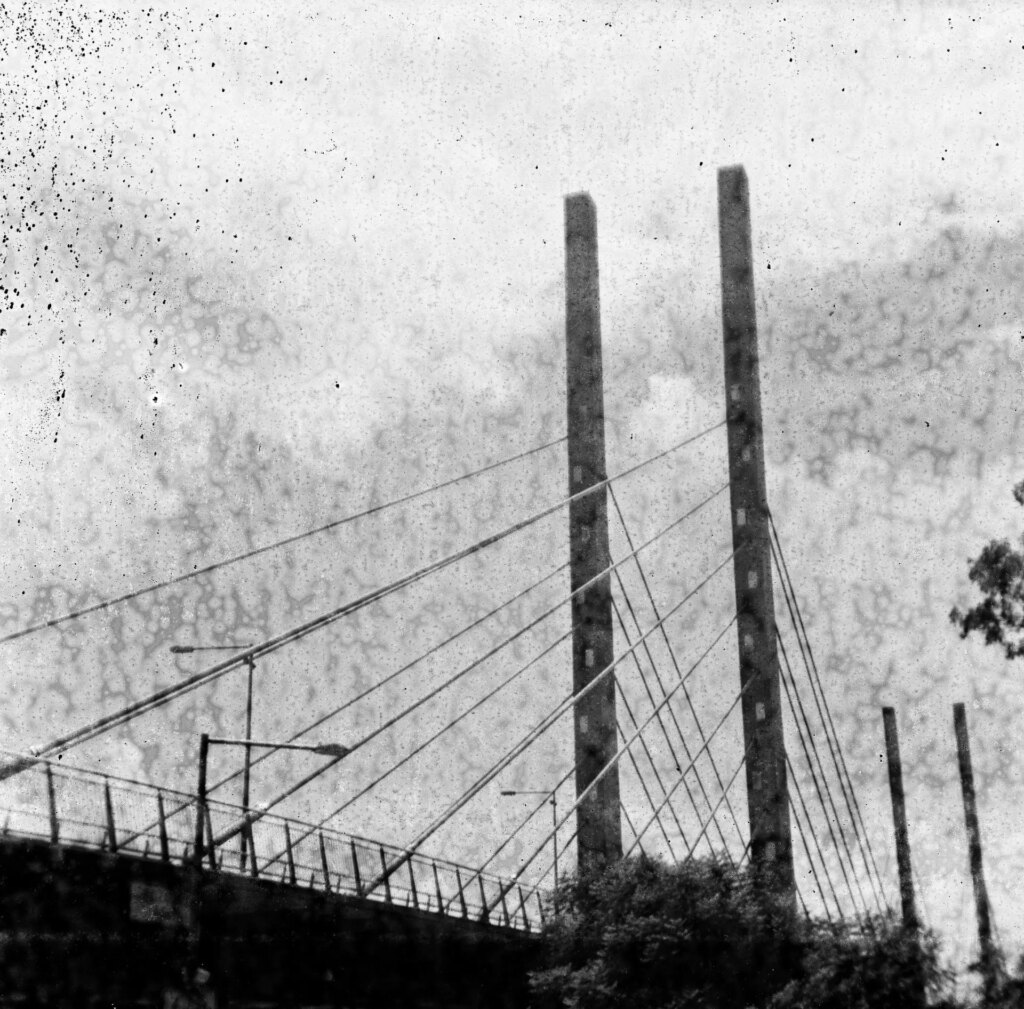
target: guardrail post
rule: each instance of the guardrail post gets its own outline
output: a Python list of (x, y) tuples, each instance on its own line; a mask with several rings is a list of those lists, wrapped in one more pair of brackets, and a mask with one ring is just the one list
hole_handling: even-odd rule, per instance
[(413, 905), (417, 910), (419, 909), (418, 894), (412, 859), (409, 859), (407, 863), (409, 870), (411, 893)]
[(520, 897), (520, 906), (519, 910), (522, 914), (524, 925), (527, 931), (531, 931), (531, 924), (526, 911), (526, 897), (521, 885), (519, 885), (518, 890)]
[(511, 921), (506, 901), (506, 888), (499, 884), (501, 891), (501, 903), (504, 914), (506, 927), (510, 927)]
[(458, 888), (458, 893), (461, 910), (461, 914), (463, 918), (468, 918), (468, 911), (464, 895), (464, 889), (459, 869), (456, 866), (455, 871)]
[(542, 928), (545, 923), (545, 916), (543, 904), (540, 895), (540, 893), (535, 891), (536, 899), (537, 900), (539, 916)]
[(164, 802), (162, 794), (158, 789), (157, 795), (158, 815), (159, 838), (161, 858), (164, 862), (170, 862), (170, 856)]
[(211, 816), (208, 803), (204, 803), (204, 818), (208, 839), (208, 857), (210, 868), (215, 870), (218, 868), (217, 855), (215, 848)]
[[(288, 823), (286, 820), (284, 824), (287, 866), (289, 880), (292, 885), (296, 885), (296, 875), (291, 837)], [(255, 866), (255, 854), (253, 851), (253, 862)]]
[(390, 876), (383, 847), (379, 845), (379, 852), (385, 889), (385, 895), (387, 903), (392, 903), (392, 894), (390, 884)]
[(259, 869), (257, 863), (253, 829), (251, 823), (244, 834), (244, 843), (248, 845), (248, 851), (250, 859), (249, 866), (249, 873), (251, 878), (255, 879), (259, 878)]
[(111, 793), (110, 791), (109, 780), (104, 778), (104, 795), (106, 818), (107, 836), (110, 852), (117, 853), (117, 844), (116, 831)]
[(50, 832), (50, 840), (51, 844), (55, 845), (59, 843), (59, 826), (56, 807), (55, 789), (52, 770), (48, 762), (45, 767), (47, 786)]
[(330, 872), (327, 859), (324, 837), (322, 831), (318, 832), (320, 854), (324, 879), (324, 888), (325, 892), (331, 892), (330, 877)]
[(192, 857), (196, 868), (201, 870), (204, 852), (205, 815), (207, 804), (207, 769), (209, 746), (209, 737), (207, 733), (203, 733), (200, 738), (199, 767), (197, 791), (197, 801), (195, 819), (195, 833)]
[(363, 896), (363, 892), (360, 869), (358, 861), (357, 850), (353, 840), (350, 837), (350, 850), (356, 889), (357, 896)]
[(482, 911), (480, 919), (482, 922), (489, 923), (488, 905), (482, 877), (479, 873), (477, 875), (482, 905)]
[(436, 893), (438, 904), (438, 913), (444, 913), (444, 905), (437, 867), (436, 862), (432, 862), (432, 867)]

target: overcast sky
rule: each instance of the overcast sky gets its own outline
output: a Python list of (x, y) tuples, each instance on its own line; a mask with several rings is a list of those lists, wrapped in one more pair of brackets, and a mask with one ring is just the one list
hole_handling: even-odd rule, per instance
[[(1024, 941), (1024, 913), (1013, 887), (1020, 874), (1022, 671), (957, 638), (946, 613), (967, 596), (966, 563), (990, 536), (1016, 536), (1024, 268), (1020, 195), (1024, 33), (1013, 5), (823, 5), (537, 4), (496, 13), (487, 5), (302, 6), (228, 3), (191, 12), (12, 3), (0, 13), (4, 228), (0, 331), (0, 520), (5, 550), (1, 617), (7, 631), (322, 523), (564, 434), (562, 199), (589, 190), (598, 208), (610, 471), (614, 473), (722, 417), (715, 170), (742, 162), (750, 175), (770, 497), (875, 846), (891, 888), (894, 865), (879, 706), (900, 710), (914, 855), (930, 919), (950, 934), (950, 950), (971, 942), (971, 904), (950, 705), (967, 701), (990, 888), (998, 927), (1014, 949)], [(167, 654), (169, 643), (260, 639), (499, 528), (565, 494), (564, 450), (554, 449), (445, 495), (56, 631), (0, 647), (5, 745), (31, 746), (199, 668)], [(448, 576), (261, 665), (256, 732), (278, 736), (397, 666), (561, 563), (568, 550), (560, 518)], [(423, 823), (437, 794), (456, 794), (505, 737), (512, 740), (566, 692), (570, 671), (563, 646), (499, 713), (467, 721), (451, 744), (341, 826), (399, 841)], [(73, 754), (81, 764), (160, 779), (193, 776), (197, 732), (239, 728), (240, 683), (228, 680)], [(619, 497), (634, 536), (648, 538), (725, 479), (723, 431), (622, 483)], [(647, 563), (664, 609), (729, 552), (727, 513), (720, 498), (684, 534), (658, 542)], [(732, 598), (726, 578), (674, 626), (680, 661), (700, 655)], [(564, 726), (504, 784), (546, 788), (568, 768), (571, 738)], [(495, 798), (446, 844), (469, 861), (515, 819)], [(736, 692), (733, 642), (693, 690), (710, 726)], [(544, 608), (538, 598), (421, 675), (424, 688)], [(356, 735), (412, 696), (399, 690), (339, 729)], [(408, 730), (412, 742), (461, 708), (462, 694)], [(506, 673), (567, 629), (564, 621), (505, 660)], [(353, 781), (402, 750), (401, 736), (351, 771)], [(295, 810), (307, 816), (350, 785), (335, 780)], [(738, 726), (720, 748), (723, 772), (738, 760)], [(303, 764), (295, 761), (256, 783), (263, 795)], [(558, 578), (547, 586), (549, 606), (567, 591)]]

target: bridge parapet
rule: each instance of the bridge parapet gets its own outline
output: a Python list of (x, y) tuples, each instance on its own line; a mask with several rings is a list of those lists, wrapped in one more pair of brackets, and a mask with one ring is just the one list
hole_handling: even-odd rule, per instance
[[(354, 896), (528, 932), (538, 931), (545, 913), (542, 892), (534, 886), (510, 885), (503, 877), (448, 860), (415, 853), (408, 857), (400, 847), (263, 811), (233, 843), (216, 846), (215, 839), (245, 817), (245, 810), (237, 805), (207, 798), (202, 866), (206, 871), (278, 880), (287, 885)], [(0, 821), (3, 837), (45, 838), (53, 844), (89, 848), (183, 864), (193, 861), (198, 803), (195, 794), (65, 765), (59, 760), (32, 758), (27, 768), (0, 783)], [(404, 856), (404, 864), (371, 893), (365, 892), (367, 884)], [(0, 753), (0, 760), (26, 760), (23, 754)]]

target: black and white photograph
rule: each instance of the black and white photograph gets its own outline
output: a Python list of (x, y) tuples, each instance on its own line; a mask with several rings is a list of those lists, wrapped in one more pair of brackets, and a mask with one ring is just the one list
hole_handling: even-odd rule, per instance
[(958, 0), (529, 2), (126, 2), (14, 0), (0, 13), (0, 1009), (1024, 1009), (1024, 20), (1016, 4)]

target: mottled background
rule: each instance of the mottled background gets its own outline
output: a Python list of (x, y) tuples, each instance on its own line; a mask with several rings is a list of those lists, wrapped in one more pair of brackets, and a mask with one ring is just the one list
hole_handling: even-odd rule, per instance
[[(175, 5), (169, 9), (33, 3), (0, 5), (2, 260), (0, 330), (0, 516), (4, 557), (0, 630), (9, 631), (323, 523), (564, 434), (562, 196), (586, 188), (598, 203), (610, 471), (616, 472), (722, 417), (715, 169), (742, 161), (751, 180), (770, 497), (891, 899), (896, 897), (879, 705), (899, 708), (915, 861), (927, 913), (959, 960), (972, 951), (971, 904), (950, 705), (967, 701), (996, 925), (1011, 952), (1021, 947), (1021, 670), (958, 638), (946, 615), (967, 593), (966, 562), (990, 536), (1017, 535), (1022, 517), (1009, 492), (1018, 478), (1024, 255), (1020, 198), (1024, 33), (1013, 5), (783, 4), (765, 6), (526, 4), (503, 13), (479, 5)], [(200, 668), (199, 657), (172, 658), (169, 644), (262, 639), (564, 497), (565, 453), (561, 446), (443, 493), (58, 629), (0, 646), (3, 745), (30, 747)], [(566, 559), (566, 529), (561, 516), (260, 663), (255, 734), (277, 739), (413, 657)], [(569, 689), (564, 645), (434, 751), (346, 813), (340, 827), (404, 841)], [(199, 731), (241, 731), (242, 678), (237, 674), (67, 755), (78, 764), (186, 786), (193, 780)], [(311, 789), (288, 808), (309, 817), (401, 754), (568, 628), (564, 612)], [(619, 498), (634, 536), (646, 538), (720, 485), (726, 474), (722, 430), (619, 484)], [(352, 740), (566, 594), (564, 575), (338, 721), (332, 732)], [(658, 604), (667, 609), (730, 549), (723, 498), (645, 554)], [(489, 791), (431, 849), (476, 862), (527, 808)], [(682, 662), (695, 659), (720, 628), (732, 596), (726, 576), (669, 625)], [(569, 767), (571, 734), (563, 722), (498, 784), (546, 789)], [(694, 696), (710, 726), (736, 693), (735, 644), (727, 640), (694, 677)], [(259, 799), (313, 764), (298, 755), (264, 764), (253, 785)], [(725, 773), (739, 757), (737, 721), (715, 749)], [(643, 801), (624, 770), (624, 796), (639, 819)]]

